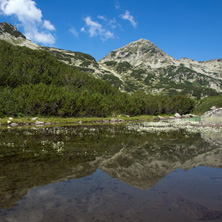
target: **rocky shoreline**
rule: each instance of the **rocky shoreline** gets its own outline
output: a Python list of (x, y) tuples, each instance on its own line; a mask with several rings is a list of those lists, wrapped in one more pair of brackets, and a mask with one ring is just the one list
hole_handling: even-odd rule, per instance
[(195, 118), (198, 119), (195, 123), (195, 127), (216, 127), (214, 128), (222, 127), (222, 108), (216, 108), (212, 107), (211, 110), (202, 115), (201, 117), (193, 114), (179, 115), (181, 114), (177, 113), (173, 116), (167, 116), (167, 117), (159, 115), (160, 116), (151, 116), (133, 117), (127, 116), (123, 117), (119, 116), (114, 118), (115, 117), (105, 118), (77, 118), (79, 119), (71, 118), (60, 118), (56, 119), (50, 118), (43, 118), (35, 117), (23, 119), (14, 119), (13, 117), (5, 118), (5, 121), (0, 122), (0, 126), (14, 127), (19, 126), (43, 126), (63, 124), (73, 124), (77, 125), (88, 124), (112, 124), (128, 122), (160, 122), (171, 121), (171, 124), (173, 124), (173, 121), (187, 119), (186, 125), (192, 125), (192, 123)]
[(18, 119), (15, 120), (11, 117), (9, 117), (2, 124), (0, 122), (0, 126), (16, 127), (17, 126), (46, 126), (50, 125), (67, 124), (74, 124), (78, 125), (87, 124), (111, 124), (128, 122), (136, 121), (134, 122), (151, 121), (158, 121), (158, 118), (156, 117), (152, 117), (148, 120), (149, 119), (144, 119), (140, 118), (136, 119), (128, 117), (123, 119), (121, 118), (111, 118), (107, 119), (101, 118), (96, 118), (88, 119), (82, 118), (77, 120), (71, 119), (70, 120), (65, 118), (64, 119), (62, 118), (58, 120), (60, 121), (56, 120), (48, 121), (48, 119), (40, 118), (40, 120), (38, 120), (38, 117), (36, 117), (32, 118), (27, 121), (23, 121)]

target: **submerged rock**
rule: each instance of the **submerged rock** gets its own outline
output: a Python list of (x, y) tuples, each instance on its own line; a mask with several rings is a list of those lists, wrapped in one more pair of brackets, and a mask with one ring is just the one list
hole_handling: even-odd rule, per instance
[(216, 108), (218, 109), (214, 109), (209, 111), (205, 113), (201, 116), (201, 124), (217, 125), (222, 125), (222, 108)]

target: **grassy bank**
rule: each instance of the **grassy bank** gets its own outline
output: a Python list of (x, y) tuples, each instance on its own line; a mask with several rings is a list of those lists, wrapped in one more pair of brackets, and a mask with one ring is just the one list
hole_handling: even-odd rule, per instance
[(200, 115), (201, 115), (210, 110), (211, 107), (216, 106), (214, 107), (218, 108), (222, 107), (222, 95), (218, 95), (220, 96), (213, 96), (204, 98), (199, 101), (196, 105), (194, 111), (195, 114)]
[(158, 120), (158, 116), (144, 115), (142, 116), (138, 116), (130, 117), (126, 116), (110, 117), (103, 118), (97, 117), (91, 117), (75, 118), (71, 117), (67, 118), (59, 117), (38, 117), (37, 119), (33, 117), (11, 118), (9, 117), (0, 119), (0, 123), (3, 127), (4, 126), (15, 124), (22, 125), (47, 125), (68, 124), (77, 124), (98, 123), (109, 123), (135, 121), (154, 121)]

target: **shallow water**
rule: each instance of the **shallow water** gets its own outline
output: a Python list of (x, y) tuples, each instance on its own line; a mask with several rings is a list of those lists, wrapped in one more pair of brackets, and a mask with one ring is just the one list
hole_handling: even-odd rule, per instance
[(0, 130), (0, 221), (5, 222), (31, 221), (35, 222), (44, 221), (72, 221), (76, 222), (93, 221), (118, 221), (179, 222), (204, 220), (208, 221), (222, 221), (222, 134), (220, 130), (201, 128), (170, 127), (159, 124), (157, 129), (149, 124), (141, 123), (137, 124), (93, 126), (87, 126), (40, 128), (21, 128)]

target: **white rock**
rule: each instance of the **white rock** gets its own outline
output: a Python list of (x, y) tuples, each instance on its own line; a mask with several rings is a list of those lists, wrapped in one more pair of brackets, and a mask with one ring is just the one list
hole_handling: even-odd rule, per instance
[(10, 117), (9, 116), (9, 120), (12, 120), (14, 118)]
[(11, 126), (18, 126), (18, 124), (16, 123), (11, 123)]
[(174, 116), (177, 118), (181, 118), (181, 115), (178, 113), (177, 112)]
[(34, 121), (38, 119), (38, 117), (35, 117), (31, 119), (34, 120)]
[(35, 124), (36, 125), (44, 125), (45, 123), (40, 121), (36, 121)]
[(201, 124), (219, 125), (222, 125), (222, 108), (216, 108), (218, 109), (211, 110), (205, 113), (201, 116)]
[(113, 118), (109, 121), (111, 122), (114, 123), (112, 122), (117, 122), (118, 120)]

